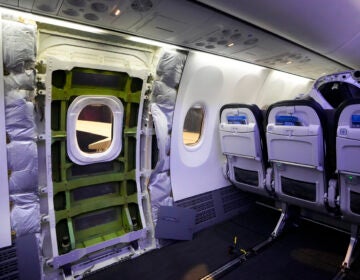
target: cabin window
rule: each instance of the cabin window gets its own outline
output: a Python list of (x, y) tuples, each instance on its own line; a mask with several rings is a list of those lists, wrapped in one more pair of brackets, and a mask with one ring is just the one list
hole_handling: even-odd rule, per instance
[(79, 114), (78, 118), (76, 122), (76, 137), (78, 145), (81, 151), (85, 153), (101, 153), (106, 151), (110, 146), (112, 141), (113, 119), (113, 115), (110, 108), (106, 105), (100, 103), (98, 104), (91, 104), (84, 107)]
[(111, 96), (79, 96), (70, 104), (67, 115), (67, 149), (70, 159), (77, 164), (82, 165), (108, 161), (112, 160), (118, 156), (121, 151), (122, 145), (122, 134), (123, 106), (121, 102), (118, 98)]
[(200, 140), (203, 126), (205, 111), (202, 105), (194, 105), (189, 109), (185, 118), (183, 129), (183, 143), (188, 146), (192, 146), (197, 144)]

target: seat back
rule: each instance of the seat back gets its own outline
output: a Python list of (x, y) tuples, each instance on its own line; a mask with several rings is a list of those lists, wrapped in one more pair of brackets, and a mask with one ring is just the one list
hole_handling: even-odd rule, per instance
[(356, 223), (360, 223), (360, 99), (356, 99), (354, 100), (346, 101), (339, 107), (336, 113), (337, 126), (336, 137), (336, 167), (338, 171), (340, 179), (340, 209), (345, 219)]
[(275, 103), (268, 108), (266, 120), (267, 120), (266, 135), (267, 142), (268, 156), (274, 170), (274, 182), (275, 192), (281, 200), (301, 207), (308, 208), (322, 212), (326, 210), (324, 196), (326, 192), (327, 182), (324, 163), (325, 153), (324, 135), (323, 135), (326, 122), (324, 110), (318, 104), (312, 100), (292, 100)]
[(222, 107), (220, 111), (220, 141), (223, 154), (226, 155), (228, 163), (228, 175), (231, 182), (236, 186), (243, 190), (261, 194), (268, 195), (264, 180), (266, 175), (267, 159), (265, 136), (263, 128), (263, 118), (262, 111), (256, 105), (238, 104), (227, 104)]

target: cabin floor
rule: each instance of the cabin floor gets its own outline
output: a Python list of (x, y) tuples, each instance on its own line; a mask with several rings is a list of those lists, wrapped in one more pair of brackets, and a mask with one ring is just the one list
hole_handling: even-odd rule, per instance
[[(235, 235), (240, 248), (249, 249), (268, 238), (281, 214), (277, 211), (254, 203), (248, 211), (232, 219), (202, 231), (195, 234), (193, 240), (176, 242), (160, 249), (152, 251), (132, 260), (113, 265), (100, 271), (88, 275), (83, 279), (92, 280), (105, 279), (109, 280), (113, 279), (172, 280), (187, 280), (200, 279), (240, 255), (238, 254), (229, 254), (229, 246), (231, 246)], [(333, 279), (337, 273), (345, 255), (349, 240), (348, 234), (301, 219), (297, 224), (287, 229), (275, 242), (219, 278), (225, 280), (240, 279), (244, 280), (263, 279), (318, 279)], [(360, 260), (358, 259), (353, 263), (352, 270), (346, 279), (360, 279)]]

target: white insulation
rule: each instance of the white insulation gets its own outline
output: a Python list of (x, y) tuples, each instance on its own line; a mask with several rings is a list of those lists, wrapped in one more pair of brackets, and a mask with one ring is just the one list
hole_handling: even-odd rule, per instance
[(35, 60), (36, 52), (36, 26), (13, 21), (3, 20), (2, 23), (3, 40), (3, 59), (4, 65), (7, 70), (11, 69), (12, 71), (19, 72), (23, 72), (34, 64)]
[[(29, 102), (22, 98), (17, 99), (10, 102), (6, 95), (5, 100), (5, 106), (6, 128), (9, 137), (11, 141), (20, 141), (33, 140), (36, 135), (35, 131), (34, 112), (34, 106), (32, 102)], [(15, 93), (18, 91), (13, 91), (10, 93)]]
[(30, 70), (26, 70), (22, 73), (10, 73), (9, 75), (5, 76), (4, 77), (4, 83), (5, 93), (14, 89), (33, 90), (33, 89), (35, 82), (35, 71), (32, 69), (28, 69)]
[(32, 193), (36, 193), (38, 184), (38, 165), (37, 146), (34, 141), (13, 141), (8, 144), (7, 147), (8, 169), (12, 171), (9, 175), (9, 194), (24, 193), (30, 192)]
[(154, 83), (150, 108), (154, 123), (158, 149), (159, 150), (158, 161), (150, 177), (149, 187), (151, 198), (153, 219), (156, 224), (158, 210), (160, 206), (173, 206), (172, 190), (170, 176), (170, 146), (172, 122), (177, 90), (186, 58), (185, 54), (177, 52), (165, 52), (161, 57), (157, 69), (157, 78)]
[(10, 198), (13, 203), (13, 206), (11, 210), (11, 228), (15, 231), (17, 236), (20, 236), (31, 233), (36, 233), (40, 231), (40, 213), (39, 200), (38, 195), (31, 193), (25, 193), (23, 194), (11, 195)]
[(34, 70), (36, 51), (36, 26), (32, 24), (28, 24), (7, 20), (2, 20), (3, 44), (3, 58), (5, 74), (4, 79), (5, 107), (5, 123), (8, 142), (7, 145), (7, 155), (10, 201), (12, 202), (11, 213), (11, 226), (17, 236), (40, 232), (40, 213), (38, 189), (38, 153), (36, 139), (36, 128), (34, 118), (34, 105), (33, 105), (35, 82), (35, 70)]

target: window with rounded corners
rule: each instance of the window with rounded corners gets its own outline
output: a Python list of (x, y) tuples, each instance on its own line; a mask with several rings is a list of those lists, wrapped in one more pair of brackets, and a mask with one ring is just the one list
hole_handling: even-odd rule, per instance
[(124, 109), (120, 100), (113, 96), (95, 96), (86, 95), (75, 98), (68, 108), (67, 117), (67, 151), (70, 159), (77, 164), (82, 165), (109, 161), (114, 159), (120, 154), (122, 147), (122, 133)]
[(113, 115), (111, 109), (107, 105), (101, 104), (91, 104), (84, 107), (80, 112), (78, 117), (76, 121), (76, 137), (78, 145), (81, 151), (92, 154), (93, 153), (101, 153), (106, 151), (110, 146), (112, 141), (113, 119)]
[(187, 146), (192, 146), (197, 144), (200, 140), (202, 134), (202, 130), (204, 121), (205, 111), (203, 106), (198, 104), (192, 106), (188, 111), (185, 118), (183, 128), (183, 143)]

